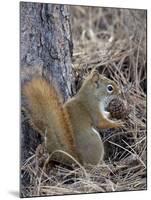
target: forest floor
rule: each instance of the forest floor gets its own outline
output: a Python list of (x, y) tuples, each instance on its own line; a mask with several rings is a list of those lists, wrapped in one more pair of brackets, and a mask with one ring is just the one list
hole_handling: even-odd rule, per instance
[[(78, 91), (84, 77), (90, 72), (92, 68), (97, 67), (99, 71), (120, 84), (121, 88), (126, 91), (126, 98), (129, 104), (131, 111), (128, 117), (125, 127), (117, 130), (111, 129), (100, 132), (105, 148), (105, 162), (97, 166), (88, 166), (84, 168), (78, 165), (73, 169), (66, 168), (65, 166), (58, 165), (54, 168), (49, 170), (49, 173), (46, 173), (45, 167), (38, 164), (36, 155), (34, 154), (25, 162), (23, 168), (30, 178), (31, 186), (23, 189), (23, 196), (35, 196), (54, 195), (105, 192), (143, 190), (147, 189), (146, 143), (146, 137), (147, 133), (146, 120), (146, 92), (147, 94), (146, 78), (146, 12), (142, 10), (137, 10), (119, 9), (72, 6), (71, 9), (72, 32), (74, 48), (73, 49), (73, 69), (75, 73), (76, 85)], [(47, 153), (45, 156), (47, 161), (48, 156)]]

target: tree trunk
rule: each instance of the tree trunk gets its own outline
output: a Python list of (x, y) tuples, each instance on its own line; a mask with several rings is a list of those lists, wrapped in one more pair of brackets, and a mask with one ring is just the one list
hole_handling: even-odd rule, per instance
[[(51, 4), (22, 2), (20, 4), (20, 40), (21, 44), (20, 49), (20, 56), (21, 74), (23, 71), (23, 69), (30, 69), (30, 71), (35, 70), (35, 68), (41, 66), (43, 74), (44, 72), (48, 78), (55, 84), (57, 83), (57, 85), (60, 90), (65, 101), (68, 97), (72, 95), (72, 90), (74, 81), (72, 75), (72, 67), (71, 63), (72, 49), (72, 42), (70, 26), (70, 18), (68, 10), (68, 6)], [(22, 122), (21, 143), (21, 160), (22, 164), (31, 154), (30, 153), (35, 151), (35, 149), (41, 141), (40, 137), (36, 131), (31, 128), (28, 122), (25, 117), (25, 113), (23, 111), (21, 117)], [(26, 80), (25, 76), (21, 76), (21, 80), (23, 84)], [(22, 102), (23, 105), (23, 99)]]

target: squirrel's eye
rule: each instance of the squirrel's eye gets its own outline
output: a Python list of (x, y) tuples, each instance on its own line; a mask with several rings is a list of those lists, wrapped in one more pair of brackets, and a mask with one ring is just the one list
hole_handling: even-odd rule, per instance
[(108, 85), (107, 87), (107, 91), (108, 93), (112, 93), (113, 91), (113, 86), (112, 85)]

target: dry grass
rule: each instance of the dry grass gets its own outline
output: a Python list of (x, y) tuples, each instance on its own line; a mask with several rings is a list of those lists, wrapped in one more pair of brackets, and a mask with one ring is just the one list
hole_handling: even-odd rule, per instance
[[(30, 186), (22, 188), (22, 197), (32, 196), (74, 194), (82, 193), (103, 192), (134, 190), (143, 190), (147, 188), (146, 181), (146, 91), (146, 13), (142, 10), (134, 10), (120, 9), (85, 7), (78, 6), (76, 7), (71, 7), (71, 13), (73, 40), (74, 45), (73, 58), (73, 67), (75, 72), (76, 82), (76, 89), (78, 90), (81, 84), (83, 78), (93, 67), (97, 67), (100, 72), (111, 78), (119, 83), (124, 91), (131, 110), (130, 114), (123, 129), (116, 130), (112, 129), (104, 131), (100, 130), (106, 150), (105, 163), (94, 167), (88, 166), (84, 169), (78, 166), (71, 169), (67, 167), (59, 165), (46, 167), (46, 163), (41, 164), (35, 153), (22, 167), (24, 178), (28, 179)], [(47, 160), (49, 155), (45, 154), (42, 156)]]
[[(103, 192), (126, 191), (137, 190), (141, 190), (146, 189), (146, 170), (145, 163), (141, 159), (141, 158), (134, 153), (130, 153), (131, 155), (125, 159), (121, 161), (112, 163), (107, 162), (103, 164), (99, 164), (98, 166), (86, 166), (84, 169), (75, 165), (72, 169), (66, 166), (63, 166), (59, 164), (57, 165), (46, 167), (45, 163), (41, 166), (35, 156), (33, 156), (22, 166), (22, 170), (24, 170), (24, 177), (29, 176), (30, 178), (30, 184), (22, 188), (22, 196), (25, 197), (52, 195), (75, 194), (86, 193)], [(48, 156), (44, 158), (47, 160)]]

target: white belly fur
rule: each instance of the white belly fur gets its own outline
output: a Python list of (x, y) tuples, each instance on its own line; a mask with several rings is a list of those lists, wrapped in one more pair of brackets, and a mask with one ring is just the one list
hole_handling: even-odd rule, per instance
[(95, 128), (92, 127), (93, 132), (100, 138), (100, 136), (98, 132)]

